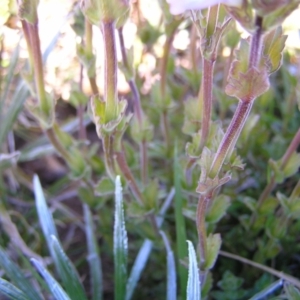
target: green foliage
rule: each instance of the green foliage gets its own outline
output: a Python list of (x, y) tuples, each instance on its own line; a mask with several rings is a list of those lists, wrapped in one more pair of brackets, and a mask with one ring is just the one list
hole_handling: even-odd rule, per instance
[[(175, 17), (170, 14), (168, 1), (88, 0), (74, 6), (63, 1), (51, 12), (46, 1), (0, 1), (0, 237), (0, 293), (11, 299), (160, 299), (218, 299), (222, 300), (271, 299), (299, 299), (299, 262), (297, 258), (300, 248), (297, 238), (300, 228), (299, 79), (299, 46), (291, 47), (286, 41), (290, 32), (283, 23), (284, 19), (296, 9), (300, 1), (242, 1), (241, 6), (220, 5)], [(63, 15), (61, 26), (52, 39), (48, 31), (48, 14), (59, 17)], [(247, 30), (248, 37), (242, 38), (236, 21)], [(14, 15), (18, 9), (22, 22)]]

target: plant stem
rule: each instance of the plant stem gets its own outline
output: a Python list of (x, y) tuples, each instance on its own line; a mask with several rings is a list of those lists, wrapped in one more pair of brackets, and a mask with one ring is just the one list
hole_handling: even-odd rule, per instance
[(49, 103), (48, 105), (45, 89), (44, 78), (42, 58), (40, 47), (40, 41), (38, 31), (38, 21), (33, 24), (27, 22), (27, 26), (29, 34), (29, 38), (30, 44), (28, 44), (28, 48), (31, 48), (31, 50), (33, 58), (33, 63), (35, 82), (38, 97), (41, 110), (44, 114), (48, 115), (49, 113)]
[(65, 149), (57, 137), (57, 136), (53, 128), (53, 127), (50, 128), (45, 131), (45, 132), (48, 138), (51, 143), (55, 148), (59, 154), (63, 157), (66, 162), (68, 162), (71, 160), (69, 152)]
[(111, 137), (107, 135), (102, 139), (103, 145), (104, 157), (106, 170), (110, 179), (114, 181), (115, 179), (115, 171), (113, 157), (113, 150), (111, 138)]
[[(169, 30), (169, 35), (168, 35), (163, 48), (163, 54), (160, 65), (160, 90), (161, 96), (163, 103), (165, 100), (166, 95), (167, 75), (167, 65), (169, 57), (171, 47), (174, 37), (177, 28), (179, 24), (176, 23), (174, 27), (174, 25), (169, 25), (173, 27), (168, 28)], [(165, 141), (167, 149), (169, 149), (171, 145), (170, 134), (169, 124), (167, 115), (167, 108), (162, 109), (162, 114), (161, 116), (162, 120), (161, 122)]]
[(222, 166), (226, 158), (228, 153), (232, 150), (236, 143), (246, 121), (252, 107), (254, 101), (240, 101), (234, 115), (226, 132), (220, 144), (217, 152), (212, 163), (208, 176), (211, 178), (215, 178), (219, 173)]
[(255, 22), (256, 27), (256, 31), (254, 35), (252, 36), (250, 48), (249, 65), (249, 69), (253, 67), (256, 67), (258, 63), (260, 58), (261, 48), (261, 42), (262, 28), (263, 18), (259, 16), (257, 16)]
[(115, 30), (115, 25), (114, 21), (102, 22), (102, 30), (104, 41), (105, 58), (104, 61), (105, 83), (104, 98), (106, 102), (105, 113), (105, 122), (107, 123), (112, 120), (115, 119), (117, 111), (117, 59), (116, 55)]
[(33, 74), (33, 66), (34, 64), (33, 59), (33, 55), (31, 46), (30, 35), (27, 21), (23, 20), (20, 22), (22, 23), (22, 27), (23, 31), (27, 46), (27, 50), (29, 58), (30, 74)]
[(145, 203), (143, 199), (143, 196), (139, 189), (134, 177), (126, 161), (123, 151), (119, 151), (115, 153), (116, 160), (129, 186), (131, 191), (138, 202), (142, 205)]
[(203, 67), (203, 71), (201, 87), (200, 96), (200, 105), (202, 105), (202, 116), (201, 133), (200, 150), (201, 148), (202, 150), (206, 143), (209, 133), (211, 116), (212, 102), (212, 89), (214, 64), (214, 60), (208, 60), (204, 58), (204, 55), (202, 58)]
[[(93, 55), (93, 50), (92, 37), (93, 37), (92, 24), (87, 20), (89, 19), (85, 18), (85, 50), (88, 57), (92, 57)], [(96, 80), (96, 76), (95, 74), (92, 76), (88, 76), (93, 95), (99, 94), (98, 86), (97, 85)]]
[[(251, 98), (249, 99), (241, 99), (236, 110), (234, 115), (226, 132), (220, 144), (217, 152), (214, 158), (211, 168), (209, 172), (209, 177), (214, 178), (218, 175), (225, 160), (227, 156), (232, 150), (234, 148), (250, 112), (255, 99)], [(263, 17), (257, 16), (255, 21), (256, 27), (256, 31), (252, 37), (251, 41), (250, 50), (249, 62), (248, 69), (255, 68), (259, 61), (261, 53), (261, 45), (262, 23)]]
[(202, 194), (199, 198), (197, 208), (197, 221), (196, 219), (197, 225), (198, 237), (199, 243), (200, 263), (200, 270), (202, 269), (206, 261), (207, 253), (207, 236), (205, 222), (205, 218), (207, 205), (211, 199), (211, 197), (209, 196), (204, 196)]
[[(300, 144), (300, 129), (298, 129), (298, 130), (290, 144), (286, 151), (281, 159), (281, 162), (280, 169), (284, 169), (289, 160), (292, 155), (297, 149)], [(260, 196), (257, 204), (257, 208), (261, 207), (262, 204), (267, 198), (274, 188), (276, 184), (275, 177), (273, 174), (268, 184), (265, 188)], [(254, 217), (253, 215), (252, 222), (253, 224), (254, 220)]]
[[(134, 78), (128, 79), (128, 81), (132, 94), (133, 101), (134, 111), (136, 117), (140, 128), (142, 128), (143, 124), (143, 116), (144, 114), (141, 106), (140, 95)], [(143, 184), (147, 184), (148, 170), (148, 160), (147, 147), (147, 143), (144, 138), (140, 143), (139, 148), (140, 146), (140, 157), (141, 173), (141, 177)], [(125, 48), (123, 32), (122, 26), (118, 31), (121, 51), (123, 63), (126, 70), (130, 75), (132, 66), (129, 66), (129, 64), (126, 50)]]
[(245, 264), (247, 264), (264, 271), (269, 273), (288, 282), (292, 284), (298, 288), (300, 288), (300, 281), (296, 278), (294, 277), (284, 273), (258, 263), (242, 257), (234, 254), (229, 253), (225, 251), (219, 251), (219, 254), (225, 257), (227, 257), (241, 262)]
[[(79, 136), (78, 136), (80, 140), (85, 140), (87, 139), (86, 130), (84, 123), (84, 116), (85, 106), (81, 104), (80, 104), (77, 109), (77, 114), (79, 121)], [(80, 68), (79, 86), (80, 91), (82, 91), (83, 77), (83, 66), (81, 63)]]

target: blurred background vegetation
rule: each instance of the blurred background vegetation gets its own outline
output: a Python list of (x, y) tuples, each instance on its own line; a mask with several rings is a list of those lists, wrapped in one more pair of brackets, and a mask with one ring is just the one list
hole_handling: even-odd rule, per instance
[[(49, 141), (31, 111), (36, 102), (30, 90), (28, 52), (17, 14), (17, 6), (11, 1), (0, 0), (0, 188), (0, 245), (27, 274), (30, 269), (22, 254), (31, 257), (33, 252), (43, 257), (49, 256), (37, 216), (34, 200), (32, 180), (34, 173), (39, 176), (50, 210), (53, 214), (58, 233), (64, 249), (76, 267), (86, 290), (90, 289), (90, 276), (86, 259), (87, 251), (82, 206), (84, 202), (92, 209), (96, 238), (100, 249), (103, 275), (103, 299), (113, 299), (113, 220), (114, 216), (113, 185), (107, 178), (103, 156), (102, 145), (92, 121), (89, 100), (93, 93), (87, 74), (77, 50), (79, 45), (84, 45), (84, 19), (77, 1), (41, 0), (39, 6), (39, 30), (44, 64), (45, 88), (56, 101), (55, 118), (61, 129), (71, 135), (77, 147), (90, 168), (90, 175), (94, 184), (91, 190), (82, 184), (82, 178), (75, 178), (69, 167)], [(140, 176), (139, 147), (134, 138), (136, 128), (130, 126), (123, 138), (123, 146), (128, 164), (147, 200), (146, 208), (138, 206), (124, 183), (124, 197), (130, 269), (145, 237), (154, 241), (154, 246), (132, 299), (165, 299), (166, 281), (166, 258), (164, 244), (147, 221), (150, 214), (157, 213), (179, 179), (176, 193), (180, 192), (183, 203), (182, 213), (185, 219), (187, 238), (197, 244), (195, 217), (198, 196), (195, 192), (201, 169), (196, 167), (190, 179), (186, 179), (185, 168), (187, 161), (184, 145), (191, 140), (184, 114), (186, 103), (197, 97), (201, 78), (201, 64), (200, 41), (190, 19), (166, 19), (158, 0), (134, 0), (131, 15), (123, 28), (125, 47), (134, 51), (135, 80), (141, 97), (142, 107), (153, 129), (153, 137), (148, 143), (149, 182), (143, 186)], [(271, 76), (271, 87), (255, 104), (237, 145), (237, 152), (245, 166), (244, 170), (233, 170), (232, 180), (223, 187), (214, 205), (221, 206), (225, 214), (215, 216), (212, 208), (207, 216), (208, 232), (221, 233), (223, 250), (300, 278), (300, 178), (299, 173), (300, 155), (295, 153), (285, 168), (280, 168), (280, 161), (299, 130), (300, 121), (300, 38), (300, 12), (298, 8), (284, 21), (283, 30), (288, 35), (281, 69)], [(219, 256), (208, 280), (212, 284), (208, 299), (248, 299), (276, 280), (272, 274), (229, 257)], [(215, 68), (213, 96), (214, 100), (213, 120), (220, 122), (223, 128), (227, 128), (238, 102), (223, 92), (228, 72), (239, 38), (249, 35), (233, 22), (221, 42)], [(103, 60), (104, 48), (100, 29), (93, 25), (93, 49), (96, 59), (96, 82), (101, 96), (104, 90)], [(127, 99), (129, 103), (128, 112), (133, 111), (132, 96), (122, 63), (121, 49), (118, 45), (117, 52), (120, 65), (118, 71), (118, 93), (120, 99)], [(174, 201), (166, 213), (163, 230), (167, 233), (172, 249), (176, 249), (177, 236), (175, 206)], [(161, 69), (165, 47), (170, 36), (172, 36), (166, 68), (166, 104), (160, 100)], [(170, 143), (166, 145), (160, 115), (164, 104), (168, 115)], [(257, 201), (273, 179), (275, 185), (267, 193), (263, 205), (257, 208)], [(276, 292), (289, 299), (287, 289)], [(0, 266), (0, 276), (5, 278), (5, 272)], [(180, 261), (185, 267), (188, 261)]]

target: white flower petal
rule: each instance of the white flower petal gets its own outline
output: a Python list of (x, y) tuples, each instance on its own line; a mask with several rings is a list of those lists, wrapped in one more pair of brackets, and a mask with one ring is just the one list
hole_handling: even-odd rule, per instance
[(220, 3), (231, 6), (239, 6), (242, 4), (242, 0), (167, 0), (170, 6), (170, 12), (175, 15), (181, 14), (188, 10), (198, 10), (206, 8), (217, 4)]

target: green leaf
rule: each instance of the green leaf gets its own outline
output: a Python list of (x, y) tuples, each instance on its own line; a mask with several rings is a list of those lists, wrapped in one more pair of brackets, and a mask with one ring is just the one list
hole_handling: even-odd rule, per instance
[(102, 270), (101, 261), (100, 259), (98, 246), (94, 231), (94, 226), (91, 213), (89, 207), (85, 203), (84, 208), (84, 212), (85, 226), (87, 241), (88, 254), (87, 259), (89, 264), (91, 277), (92, 295), (92, 300), (101, 300), (103, 291)]
[(219, 222), (220, 220), (226, 213), (227, 208), (230, 206), (230, 197), (223, 195), (219, 195), (214, 199), (210, 208), (206, 215), (206, 222), (210, 223), (214, 223), (212, 224)]
[(0, 294), (2, 294), (10, 299), (15, 300), (30, 300), (24, 293), (15, 286), (9, 282), (1, 278), (0, 279)]
[(114, 266), (115, 272), (114, 276), (115, 284), (115, 300), (123, 300), (126, 292), (127, 270), (127, 255), (128, 247), (127, 234), (125, 226), (124, 210), (123, 206), (122, 191), (120, 176), (117, 176), (115, 183), (115, 211), (114, 234)]
[(175, 198), (175, 214), (176, 230), (176, 234), (177, 256), (179, 261), (178, 264), (178, 269), (180, 281), (180, 291), (182, 299), (185, 299), (186, 295), (185, 294), (188, 275), (187, 269), (180, 263), (179, 264), (180, 260), (184, 260), (188, 254), (185, 245), (187, 239), (186, 234), (186, 226), (184, 217), (182, 213), (183, 207), (183, 197), (182, 192), (181, 179), (182, 169), (179, 163), (178, 150), (176, 144), (174, 152), (174, 172)]
[(208, 270), (212, 269), (215, 264), (216, 260), (217, 260), (218, 256), (221, 246), (222, 241), (221, 238), (220, 234), (215, 234), (211, 235), (211, 233), (207, 238), (207, 257), (205, 263), (205, 269)]
[(115, 188), (113, 183), (111, 179), (107, 177), (104, 177), (97, 183), (94, 189), (95, 193), (100, 196), (112, 195), (114, 191)]
[(300, 166), (300, 153), (294, 152), (289, 159), (285, 167), (284, 167), (283, 171), (285, 178), (288, 178), (297, 173), (298, 170)]
[(223, 274), (222, 279), (222, 280), (218, 282), (218, 285), (222, 290), (227, 291), (234, 291), (240, 288), (242, 285), (244, 281), (242, 278), (237, 277), (230, 272), (231, 271), (227, 271)]
[(32, 299), (36, 300), (36, 299), (40, 300), (43, 299), (36, 291), (33, 286), (27, 279), (23, 274), (22, 270), (11, 260), (2, 248), (0, 248), (0, 265), (5, 272), (6, 276), (10, 278), (10, 279), (15, 285), (17, 287), (31, 300)]
[(167, 294), (166, 299), (169, 300), (176, 300), (177, 291), (176, 278), (176, 271), (174, 255), (169, 242), (166, 235), (163, 231), (159, 231), (163, 239), (167, 254)]
[(58, 269), (60, 277), (63, 283), (65, 289), (68, 294), (72, 300), (87, 300), (85, 293), (78, 274), (75, 268), (72, 263), (66, 255), (61, 246), (56, 236), (52, 235), (51, 237), (53, 250), (54, 254), (54, 261)]
[(198, 264), (196, 254), (192, 242), (188, 241), (187, 240), (188, 246), (189, 267), (188, 273), (187, 292), (186, 300), (201, 300), (201, 285), (199, 275)]
[(280, 68), (282, 60), (282, 52), (285, 46), (285, 42), (287, 38), (287, 35), (283, 35), (282, 32), (282, 27), (280, 26), (270, 32), (264, 37), (263, 42), (263, 59), (266, 64), (267, 64), (269, 73), (272, 73), (276, 71)]
[[(55, 298), (57, 300), (71, 300), (64, 290), (62, 288), (60, 285), (51, 275), (43, 266), (40, 262), (35, 259), (31, 259), (31, 261), (35, 267), (44, 279), (48, 286), (52, 294)], [(33, 299), (35, 298), (31, 298), (29, 299)]]

